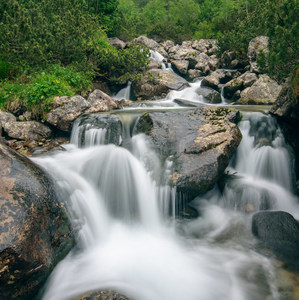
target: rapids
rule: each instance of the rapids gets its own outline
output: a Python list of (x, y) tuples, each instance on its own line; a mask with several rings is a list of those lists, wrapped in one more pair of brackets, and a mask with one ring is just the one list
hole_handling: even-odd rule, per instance
[[(120, 141), (127, 140), (125, 148), (104, 142), (107, 131), (88, 125), (83, 128), (76, 123), (73, 128), (71, 144), (65, 146), (67, 151), (32, 159), (50, 172), (56, 183), (58, 192), (65, 202), (74, 227), (78, 228), (77, 245), (67, 257), (56, 266), (47, 282), (42, 296), (42, 300), (60, 300), (75, 299), (89, 291), (111, 288), (137, 300), (247, 300), (281, 299), (276, 277), (276, 261), (255, 251), (256, 240), (251, 233), (251, 209), (281, 209), (299, 217), (298, 200), (293, 193), (292, 155), (275, 120), (270, 116), (260, 113), (246, 113), (239, 125), (243, 135), (242, 141), (226, 172), (234, 177), (226, 183), (221, 194), (217, 186), (211, 191), (193, 200), (191, 204), (199, 213), (199, 217), (192, 220), (176, 218), (178, 208), (176, 203), (177, 195), (175, 189), (167, 184), (172, 165), (169, 160), (161, 161), (156, 151), (143, 134), (134, 135), (134, 130), (129, 130), (136, 117), (130, 119), (130, 114), (122, 113), (123, 128), (127, 128), (125, 136), (119, 137)], [(166, 102), (172, 101), (176, 96), (194, 101), (201, 101), (200, 95), (193, 99), (191, 88), (168, 95)], [(80, 143), (82, 134), (86, 144)], [(198, 88), (199, 82), (190, 87)]]

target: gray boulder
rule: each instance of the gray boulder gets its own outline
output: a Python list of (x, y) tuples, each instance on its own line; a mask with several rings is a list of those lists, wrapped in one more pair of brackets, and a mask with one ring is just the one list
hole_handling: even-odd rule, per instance
[(9, 137), (14, 138), (21, 140), (31, 140), (40, 141), (47, 138), (51, 137), (52, 133), (51, 129), (45, 125), (35, 121), (25, 121), (23, 122), (6, 122), (4, 125), (4, 130)]
[(258, 79), (255, 73), (247, 72), (245, 72), (245, 73), (238, 77), (233, 79), (224, 85), (223, 89), (224, 95), (224, 97), (229, 99), (233, 98), (234, 94), (239, 90), (240, 91), (244, 89), (245, 88), (252, 86), (257, 80)]
[(114, 47), (117, 49), (124, 49), (126, 47), (126, 43), (118, 38), (116, 37), (112, 38), (109, 38), (109, 43)]
[(188, 78), (191, 79), (195, 79), (200, 77), (203, 76), (203, 72), (199, 70), (193, 69), (189, 69), (188, 72)]
[(188, 72), (189, 65), (189, 61), (187, 60), (171, 60), (172, 65), (177, 72), (182, 75), (186, 75)]
[(169, 72), (165, 70), (156, 69), (152, 69), (147, 72), (146, 73), (141, 80), (134, 80), (133, 87), (134, 93), (137, 98), (146, 99), (152, 99), (161, 96), (166, 93), (170, 90), (178, 90), (184, 87), (188, 86), (188, 82), (181, 77), (173, 73)]
[(6, 123), (11, 123), (16, 122), (16, 118), (13, 114), (6, 112), (0, 111), (0, 137), (2, 133), (2, 127), (3, 129)]
[(258, 36), (250, 41), (249, 43), (247, 55), (250, 63), (250, 68), (251, 72), (259, 72), (259, 67), (257, 63), (258, 56), (260, 52), (264, 52), (262, 53), (266, 54), (270, 51), (268, 50), (269, 38), (266, 36)]
[(252, 86), (247, 88), (241, 92), (241, 98), (236, 102), (239, 104), (258, 104), (256, 105), (262, 104), (266, 105), (273, 104), (277, 99), (279, 95), (282, 88), (282, 86), (272, 79), (267, 75), (263, 74), (265, 75), (260, 75), (258, 79)]
[(169, 49), (175, 46), (175, 43), (174, 42), (170, 40), (167, 40), (161, 43), (161, 44), (168, 53)]
[(64, 96), (60, 97), (56, 97), (54, 102), (53, 109), (48, 113), (47, 118), (47, 122), (63, 131), (68, 131), (70, 128), (73, 121), (82, 114), (89, 108), (91, 107), (91, 104), (82, 97), (78, 95), (73, 97)]
[(221, 96), (220, 93), (211, 88), (207, 87), (201, 87), (196, 90), (196, 92), (200, 95), (202, 95), (207, 102), (213, 104), (217, 104), (222, 102)]
[(108, 95), (100, 90), (96, 89), (89, 96), (87, 100), (87, 102), (91, 105), (88, 109), (83, 112), (87, 114), (91, 113), (104, 112), (105, 112), (109, 111), (118, 107), (115, 101)]
[(236, 149), (241, 140), (241, 134), (237, 126), (230, 121), (234, 119), (238, 116), (238, 112), (226, 108), (214, 107), (205, 107), (194, 110), (186, 111), (145, 113), (139, 120), (136, 127), (138, 132), (143, 132), (150, 136), (153, 143), (157, 148), (164, 159), (170, 156), (173, 158), (174, 166), (170, 179), (171, 183), (176, 186), (178, 191), (182, 192), (191, 197), (194, 197), (207, 191), (213, 187), (224, 171), (229, 162), (230, 158)]
[(132, 41), (145, 46), (150, 49), (158, 52), (165, 57), (167, 56), (167, 52), (165, 50), (163, 46), (162, 46), (157, 42), (156, 41), (145, 36), (140, 36), (136, 38)]
[(262, 246), (273, 251), (276, 256), (285, 263), (285, 266), (290, 269), (299, 270), (299, 226), (298, 221), (293, 218), (293, 216), (286, 212), (280, 211), (263, 211), (255, 214), (252, 219), (252, 232), (259, 240)]
[(55, 265), (67, 254), (74, 245), (74, 236), (63, 204), (58, 201), (52, 182), (44, 171), (25, 157), (10, 149), (6, 145), (0, 144), (0, 174), (1, 178), (0, 191), (1, 206), (0, 215), (0, 263), (1, 267), (0, 278), (0, 291), (1, 299), (34, 299)]

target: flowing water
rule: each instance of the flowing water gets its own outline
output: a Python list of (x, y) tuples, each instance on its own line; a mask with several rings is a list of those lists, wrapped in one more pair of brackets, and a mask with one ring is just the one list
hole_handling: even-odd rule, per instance
[[(253, 211), (262, 209), (285, 210), (299, 218), (298, 200), (293, 193), (292, 156), (274, 119), (270, 116), (260, 113), (245, 113), (240, 126), (243, 138), (235, 156), (227, 169), (229, 180), (223, 184), (222, 192), (217, 188), (193, 200), (191, 204), (199, 213), (199, 217), (192, 220), (176, 219), (178, 196), (174, 188), (166, 183), (172, 167), (170, 160), (161, 161), (156, 151), (144, 134), (134, 135), (134, 123), (139, 114), (121, 113), (123, 131), (117, 145), (110, 143), (108, 131), (89, 124), (82, 125), (78, 122), (74, 125), (70, 144), (66, 146), (67, 151), (33, 159), (48, 170), (55, 180), (60, 195), (65, 201), (73, 225), (78, 229), (77, 246), (54, 270), (47, 283), (42, 299), (46, 300), (75, 299), (86, 292), (109, 288), (122, 292), (137, 300), (249, 300), (282, 299), (276, 283), (276, 264), (274, 258), (268, 258), (255, 251), (255, 240), (251, 233), (251, 219)], [(183, 92), (172, 92), (165, 101), (178, 97), (201, 102), (193, 92), (199, 85), (199, 81)]]

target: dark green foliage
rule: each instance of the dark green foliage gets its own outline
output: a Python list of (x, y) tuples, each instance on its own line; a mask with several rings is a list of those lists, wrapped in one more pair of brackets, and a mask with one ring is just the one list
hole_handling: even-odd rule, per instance
[(288, 76), (295, 65), (298, 64), (299, 50), (298, 42), (299, 30), (298, 20), (299, 10), (299, 6), (297, 0), (257, 0), (251, 2), (250, 10), (247, 15), (244, 10), (231, 17), (237, 19), (234, 23), (234, 28), (224, 31), (219, 38), (218, 43), (221, 52), (228, 50), (233, 50), (240, 56), (246, 56), (249, 41), (253, 38), (259, 35), (265, 35), (269, 37), (269, 54), (260, 53), (258, 61), (263, 71), (267, 72), (278, 80)]

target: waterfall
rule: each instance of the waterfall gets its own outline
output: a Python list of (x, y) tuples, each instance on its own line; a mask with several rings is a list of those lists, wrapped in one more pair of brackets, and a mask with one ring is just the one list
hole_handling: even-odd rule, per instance
[(235, 173), (237, 178), (226, 185), (225, 192), (225, 202), (244, 210), (277, 209), (287, 211), (295, 216), (299, 217), (296, 197), (293, 195), (294, 187), (294, 177), (292, 173), (292, 156), (285, 142), (281, 131), (277, 123), (273, 117), (259, 113), (244, 114), (244, 119), (240, 124), (240, 128), (242, 132), (243, 138), (236, 154), (236, 159), (229, 165), (228, 172), (231, 174)]
[[(146, 136), (142, 134), (132, 136), (132, 119), (123, 116), (127, 142), (125, 148), (110, 144), (100, 137), (105, 131), (98, 132), (90, 131), (94, 126), (90, 124), (80, 129), (80, 123), (74, 125), (72, 136), (73, 144), (66, 145), (67, 151), (46, 157), (34, 158), (35, 162), (46, 168), (53, 177), (66, 204), (73, 224), (79, 229), (76, 248), (56, 266), (46, 284), (42, 300), (58, 300), (75, 299), (87, 292), (107, 288), (118, 290), (137, 300), (205, 300), (209, 299), (222, 300), (238, 300), (281, 299), (275, 283), (275, 270), (272, 260), (254, 251), (254, 240), (250, 232), (251, 215), (242, 213), (242, 209), (235, 209), (237, 204), (233, 200), (242, 193), (242, 189), (237, 190), (227, 183), (222, 196), (217, 188), (195, 200), (192, 205), (200, 210), (200, 217), (192, 221), (174, 222), (176, 192), (168, 183), (167, 179), (170, 174), (172, 166), (171, 159), (162, 162)], [(228, 170), (231, 174), (236, 172), (239, 177), (231, 181), (244, 180), (244, 184), (250, 189), (249, 180), (252, 185), (252, 195), (246, 194), (243, 206), (247, 204), (246, 199), (256, 197), (255, 191), (259, 181), (262, 189), (272, 193), (283, 190), (288, 197), (292, 197), (292, 175), (289, 170), (290, 158), (280, 131), (270, 117), (257, 114), (247, 118), (240, 124), (244, 138)], [(256, 133), (255, 127), (268, 130), (267, 137)], [(262, 169), (256, 157), (267, 157)], [(288, 198), (289, 209), (294, 209), (292, 199)], [(84, 131), (85, 139), (80, 138)], [(224, 198), (225, 206), (220, 202)]]
[(127, 86), (122, 89), (114, 96), (113, 95), (113, 99), (120, 100), (130, 100), (131, 98), (131, 88), (132, 82), (130, 81), (128, 81)]
[(152, 60), (153, 58), (153, 60), (161, 63), (163, 71), (164, 70), (166, 70), (170, 72), (174, 72), (171, 66), (171, 63), (166, 63), (165, 60), (164, 56), (158, 52), (153, 50), (150, 50), (150, 56)]

